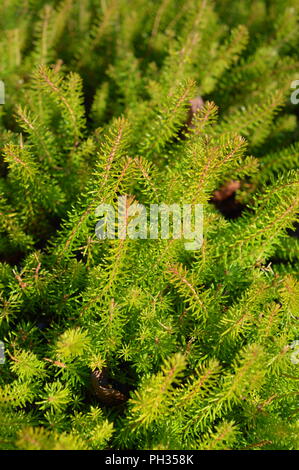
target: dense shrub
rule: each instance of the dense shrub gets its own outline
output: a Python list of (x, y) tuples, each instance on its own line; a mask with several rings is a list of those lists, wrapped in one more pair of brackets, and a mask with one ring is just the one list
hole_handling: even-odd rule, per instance
[[(299, 77), (298, 0), (162, 0), (48, 0), (9, 0), (1, 3), (0, 71), (5, 87), (5, 104), (1, 105), (0, 210), (0, 335), (5, 347), (5, 363), (0, 366), (0, 448), (5, 449), (298, 449), (298, 359), (296, 350), (299, 337), (299, 245), (295, 230), (299, 209), (299, 186), (298, 105), (291, 104), (292, 82)], [(120, 195), (143, 204), (203, 204), (204, 234), (202, 248), (188, 251), (182, 239), (98, 239), (95, 232), (99, 204), (116, 205)]]

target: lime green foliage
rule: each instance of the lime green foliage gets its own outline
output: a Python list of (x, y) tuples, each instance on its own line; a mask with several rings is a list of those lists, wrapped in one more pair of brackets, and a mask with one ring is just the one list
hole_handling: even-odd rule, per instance
[[(0, 7), (0, 77), (6, 85), (6, 99), (0, 114), (0, 338), (5, 344), (6, 363), (0, 366), (0, 449), (299, 449), (299, 373), (295, 341), (299, 339), (299, 243), (294, 234), (299, 212), (299, 186), (298, 107), (290, 103), (292, 81), (299, 78), (298, 0), (219, 0), (133, 0), (4, 0)], [(181, 240), (122, 239), (100, 240), (95, 235), (97, 205), (115, 204), (120, 194), (147, 206), (152, 203), (204, 204), (204, 238), (202, 248), (188, 252)], [(111, 387), (128, 396), (128, 401), (111, 406), (92, 391), (90, 373), (105, 368)], [(241, 210), (231, 218), (212, 197), (234, 179), (239, 182), (234, 203)], [(201, 95), (205, 102), (188, 127), (190, 100)]]

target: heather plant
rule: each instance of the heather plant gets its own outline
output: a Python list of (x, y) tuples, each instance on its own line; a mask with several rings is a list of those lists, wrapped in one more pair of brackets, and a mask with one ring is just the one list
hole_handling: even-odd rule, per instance
[[(299, 449), (298, 393), (299, 365), (299, 249), (298, 232), (299, 186), (298, 105), (291, 102), (292, 84), (299, 76), (299, 6), (297, 0), (160, 0), (4, 0), (0, 7), (0, 78), (5, 86), (5, 99), (0, 111), (0, 338), (4, 346), (0, 368), (0, 449), (163, 449), (284, 449)], [(116, 209), (119, 196), (126, 196), (129, 204), (201, 205), (203, 212), (203, 242), (195, 249), (187, 250), (183, 239), (97, 237), (97, 208), (104, 204)], [(126, 229), (132, 221), (129, 216), (124, 219)]]

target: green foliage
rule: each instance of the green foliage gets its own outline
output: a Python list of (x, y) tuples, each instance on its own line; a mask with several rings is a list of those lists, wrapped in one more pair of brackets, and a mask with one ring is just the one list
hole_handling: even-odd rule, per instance
[[(0, 365), (0, 449), (204, 449), (299, 449), (298, 389), (299, 291), (299, 253), (298, 230), (299, 196), (297, 108), (290, 103), (292, 81), (298, 78), (299, 8), (296, 0), (225, 0), (218, 2), (207, 0), (136, 0), (128, 7), (127, 0), (8, 0), (0, 4), (0, 79), (5, 82), (6, 98), (0, 114), (0, 340), (5, 343), (6, 362)], [(117, 208), (117, 197), (127, 195), (127, 204), (203, 204), (204, 236), (200, 250), (186, 250), (181, 239), (100, 239), (96, 237), (97, 207), (105, 203)], [(205, 103), (191, 115), (190, 101), (201, 95)], [(131, 222), (129, 215), (124, 219), (127, 228)], [(226, 195), (232, 182), (236, 189)]]

